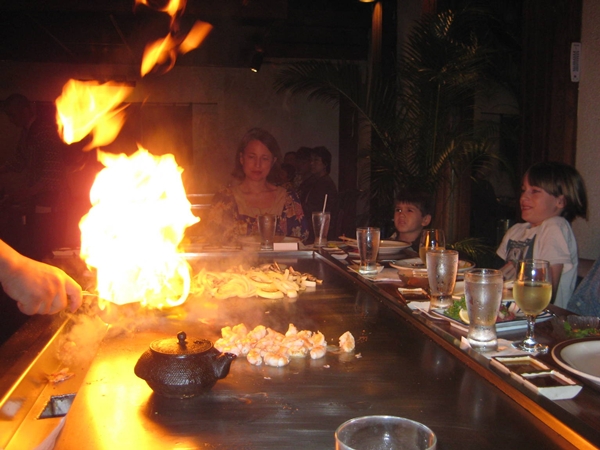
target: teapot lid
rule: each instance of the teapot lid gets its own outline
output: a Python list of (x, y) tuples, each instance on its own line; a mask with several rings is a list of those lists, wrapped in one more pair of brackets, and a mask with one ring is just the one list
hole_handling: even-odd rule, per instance
[(177, 335), (176, 339), (170, 338), (160, 339), (152, 342), (150, 346), (151, 350), (159, 354), (179, 356), (192, 355), (203, 353), (211, 349), (213, 344), (208, 340), (204, 339), (193, 339), (191, 342), (186, 340), (187, 336), (185, 332), (181, 331)]

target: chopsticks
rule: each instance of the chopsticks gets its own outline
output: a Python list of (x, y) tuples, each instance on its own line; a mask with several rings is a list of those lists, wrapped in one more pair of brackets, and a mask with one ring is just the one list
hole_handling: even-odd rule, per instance
[(339, 236), (338, 238), (343, 241), (350, 243), (352, 243), (356, 244), (357, 242), (357, 240), (352, 238), (349, 238), (345, 236)]

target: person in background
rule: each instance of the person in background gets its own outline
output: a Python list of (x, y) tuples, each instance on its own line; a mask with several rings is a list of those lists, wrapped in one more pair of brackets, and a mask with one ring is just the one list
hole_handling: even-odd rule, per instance
[(0, 166), (0, 174), (9, 173), (23, 173), (25, 177), (25, 184), (23, 188), (6, 194), (1, 205), (22, 218), (22, 225), (25, 229), (25, 237), (18, 240), (17, 248), (27, 256), (39, 260), (49, 255), (50, 251), (63, 245), (67, 224), (65, 210), (68, 205), (69, 194), (67, 180), (66, 154), (69, 147), (61, 141), (58, 132), (54, 107), (43, 108), (30, 101), (22, 94), (12, 94), (4, 102), (4, 111), (15, 126), (22, 130), (13, 159)]
[(311, 183), (315, 180), (311, 173), (311, 148), (307, 147), (300, 147), (296, 152), (296, 160), (295, 164), (296, 168), (294, 183), (294, 187), (300, 198), (308, 191)]
[(411, 249), (418, 253), (419, 250), (420, 238), (422, 230), (426, 227), (430, 225), (432, 218), (432, 200), (430, 195), (424, 192), (416, 190), (402, 189), (396, 196), (394, 210), (394, 221), (395, 231), (389, 239), (401, 241), (411, 244)]
[(283, 164), (287, 164), (292, 165), (295, 169), (296, 163), (296, 152), (294, 151), (289, 151), (285, 153), (283, 160)]
[(568, 302), (567, 307), (568, 310), (583, 316), (600, 317), (600, 257), (594, 263), (588, 272), (578, 285)]
[(304, 242), (308, 237), (308, 227), (299, 199), (293, 190), (278, 186), (284, 179), (280, 165), (281, 151), (276, 139), (268, 132), (259, 128), (253, 128), (246, 133), (242, 139), (235, 156), (235, 167), (232, 173), (237, 182), (215, 194), (206, 222), (209, 228), (208, 232), (214, 240), (223, 243), (229, 243), (239, 237), (258, 233), (257, 216), (263, 214), (274, 214), (278, 217), (276, 234), (295, 237)]
[(20, 311), (26, 315), (41, 314), (55, 314), (68, 306), (71, 312), (77, 311), (82, 302), (82, 291), (80, 286), (62, 270), (56, 267), (30, 259), (20, 254), (4, 242), (0, 240), (0, 282), (6, 295), (15, 300)]
[(542, 259), (550, 262), (553, 296), (553, 303), (565, 309), (576, 285), (578, 258), (576, 241), (570, 224), (578, 216), (587, 218), (587, 194), (583, 180), (577, 170), (570, 166), (559, 162), (542, 162), (531, 166), (524, 175), (520, 199), (521, 217), (526, 222), (516, 224), (507, 231), (497, 251), (497, 255), (506, 262), (501, 269), (506, 280), (513, 280), (516, 276), (516, 261), (527, 259)]
[(311, 182), (307, 189), (300, 194), (300, 199), (304, 210), (307, 216), (311, 218), (309, 221), (310, 234), (309, 241), (314, 240), (314, 235), (312, 227), (312, 212), (322, 211), (325, 204), (325, 196), (327, 196), (326, 210), (331, 213), (329, 232), (327, 237), (330, 241), (337, 239), (337, 218), (339, 205), (338, 192), (335, 184), (330, 175), (332, 155), (326, 147), (320, 146), (312, 149), (310, 154)]
[(284, 179), (281, 185), (287, 189), (294, 190), (293, 182), (295, 177), (295, 166), (291, 164), (287, 163), (282, 163), (281, 168), (284, 174)]

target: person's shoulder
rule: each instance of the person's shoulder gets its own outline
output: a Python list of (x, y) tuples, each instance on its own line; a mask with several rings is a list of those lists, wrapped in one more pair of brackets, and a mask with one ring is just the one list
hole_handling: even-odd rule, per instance
[(564, 217), (560, 216), (555, 216), (547, 219), (542, 222), (541, 228), (546, 229), (558, 228), (562, 230), (568, 229), (569, 230), (571, 229), (571, 225)]
[(308, 178), (304, 179), (300, 184), (300, 188), (307, 186), (309, 186), (313, 184), (317, 181), (317, 177), (311, 174)]
[(563, 225), (569, 225), (569, 223), (564, 217), (560, 216), (554, 216), (544, 220), (543, 224), (556, 225), (562, 226)]
[(515, 224), (508, 229), (507, 234), (511, 234), (523, 232), (523, 231), (531, 229), (530, 223), (526, 222), (520, 222)]
[(220, 187), (217, 191), (213, 197), (213, 203), (216, 201), (223, 201), (223, 199), (231, 198), (234, 197), (234, 190), (235, 186), (228, 184)]
[(295, 189), (293, 187), (287, 186), (279, 186), (278, 188), (282, 190), (284, 194), (287, 198), (290, 198), (296, 201), (299, 201), (299, 196)]
[(321, 178), (321, 181), (325, 184), (329, 186), (333, 186), (335, 189), (335, 183), (332, 178), (332, 177), (328, 174)]

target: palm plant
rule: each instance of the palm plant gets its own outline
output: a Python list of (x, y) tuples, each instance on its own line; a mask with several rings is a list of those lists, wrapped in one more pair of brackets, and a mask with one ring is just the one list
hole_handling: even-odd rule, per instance
[(371, 205), (371, 223), (382, 224), (388, 221), (395, 193), (402, 188), (425, 190), (436, 196), (437, 216), (445, 223), (453, 210), (451, 199), (459, 180), (470, 176), (473, 163), (489, 160), (498, 135), (494, 125), (473, 120), (472, 107), (475, 97), (503, 82), (490, 76), (496, 48), (481, 42), (476, 31), (481, 29), (481, 20), (494, 20), (488, 13), (480, 10), (466, 9), (458, 12), (448, 11), (429, 16), (416, 23), (409, 36), (395, 77), (384, 78), (375, 71), (373, 76), (365, 76), (363, 67), (356, 63), (317, 61), (297, 62), (281, 70), (275, 82), (276, 90), (293, 94), (306, 94), (309, 98), (336, 104), (343, 98), (355, 107), (371, 134), (371, 146), (366, 150), (370, 160), (369, 182)]

